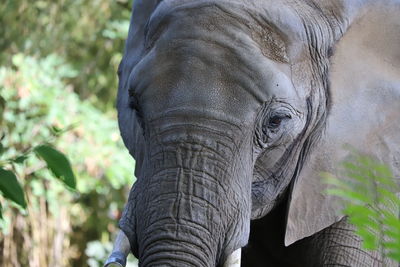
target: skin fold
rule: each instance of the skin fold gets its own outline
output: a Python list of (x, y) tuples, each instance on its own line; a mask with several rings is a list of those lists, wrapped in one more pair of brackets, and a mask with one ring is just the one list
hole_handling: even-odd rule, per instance
[[(357, 66), (342, 60), (346, 47), (363, 46), (354, 42), (360, 38), (346, 38), (346, 33), (367, 15), (379, 22), (389, 10), (368, 1), (232, 0), (162, 0), (136, 0), (124, 56), (119, 68), (118, 115), (121, 134), (128, 149), (136, 161), (136, 182), (132, 188), (120, 223), (121, 233), (113, 252), (123, 258), (129, 248), (139, 259), (140, 266), (223, 266), (227, 262), (236, 262), (237, 249), (244, 248), (242, 266), (257, 266), (256, 261), (271, 266), (380, 266), (382, 260), (362, 250), (349, 224), (337, 211), (331, 199), (323, 194), (317, 172), (325, 170), (336, 172), (332, 167), (346, 156), (339, 151), (341, 139), (352, 143), (347, 131), (359, 136), (370, 135), (375, 129), (370, 123), (363, 133), (355, 132), (350, 125), (343, 131), (338, 131), (347, 110), (338, 100), (347, 93), (356, 100), (366, 92), (357, 89), (358, 83), (340, 79), (345, 73), (358, 71)], [(380, 80), (398, 98), (398, 73), (392, 72), (390, 79), (376, 70), (374, 80)], [(398, 137), (374, 132), (379, 136), (386, 138), (396, 148), (390, 151), (391, 155), (398, 156)], [(380, 117), (391, 116), (399, 120), (393, 113), (398, 109), (396, 102), (385, 102), (387, 112)], [(399, 55), (395, 47), (389, 46), (385, 50), (388, 56)], [(389, 31), (383, 37), (395, 41), (396, 32)], [(349, 260), (339, 257), (340, 253), (356, 254)], [(389, 132), (397, 131), (397, 126), (388, 126)], [(332, 156), (331, 166), (323, 163)], [(394, 6), (398, 8), (397, 1), (386, 1)], [(373, 98), (365, 97), (364, 106)], [(360, 31), (365, 29), (361, 22)], [(350, 245), (355, 249), (347, 251)], [(391, 67), (399, 62), (393, 61)]]

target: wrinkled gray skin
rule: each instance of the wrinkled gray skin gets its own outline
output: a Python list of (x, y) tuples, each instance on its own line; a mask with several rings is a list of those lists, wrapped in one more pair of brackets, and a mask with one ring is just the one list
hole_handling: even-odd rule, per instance
[[(133, 187), (120, 224), (122, 232), (114, 251), (124, 251), (129, 240), (131, 251), (138, 257), (141, 266), (221, 266), (232, 252), (247, 245), (243, 258), (243, 266), (262, 266), (381, 266), (379, 256), (362, 251), (350, 227), (330, 198), (324, 195), (318, 176), (319, 171), (326, 170), (336, 173), (334, 166), (347, 156), (341, 149), (343, 143), (349, 143), (362, 150), (374, 135), (385, 139), (390, 146), (372, 146), (370, 151), (381, 151), (375, 156), (390, 155), (399, 160), (399, 140), (396, 133), (399, 124), (399, 49), (388, 43), (399, 40), (395, 26), (380, 36), (388, 42), (371, 41), (390, 59), (394, 56), (391, 72), (382, 74), (373, 66), (379, 63), (380, 56), (361, 52), (358, 58), (348, 58), (365, 48), (362, 44), (346, 57), (347, 46), (355, 47), (364, 26), (358, 22), (365, 15), (383, 22), (399, 11), (397, 1), (383, 1), (373, 5), (370, 1), (345, 0), (307, 0), (136, 0), (126, 50), (119, 71), (120, 83), (118, 97), (119, 124), (125, 144), (136, 161), (137, 181)], [(369, 103), (381, 103), (380, 125), (391, 116), (384, 133), (377, 131), (374, 119), (358, 132), (357, 124), (367, 120), (361, 116), (372, 108)], [(354, 37), (340, 44), (355, 23)], [(379, 80), (382, 92), (367, 79)], [(357, 74), (358, 60), (363, 64), (362, 74)], [(362, 35), (368, 44), (374, 33)], [(380, 100), (388, 91), (391, 95), (385, 100)], [(250, 225), (250, 219), (261, 218)], [(358, 77), (361, 85), (351, 77)], [(368, 85), (372, 90), (363, 90)]]

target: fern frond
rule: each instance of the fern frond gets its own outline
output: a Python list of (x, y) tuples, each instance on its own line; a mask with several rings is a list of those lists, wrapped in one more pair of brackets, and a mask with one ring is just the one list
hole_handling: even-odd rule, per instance
[(355, 233), (361, 237), (363, 241), (363, 248), (370, 250), (376, 250), (380, 251), (383, 257), (389, 257), (400, 262), (400, 221), (399, 217), (400, 203), (400, 198), (396, 194), (400, 189), (398, 184), (397, 184), (389, 167), (365, 155), (357, 154), (353, 150), (351, 160), (347, 162), (343, 163), (343, 175), (340, 179), (329, 173), (324, 173), (321, 175), (325, 183), (329, 186), (326, 193), (340, 198), (344, 205), (343, 213), (349, 217), (349, 222), (353, 224), (356, 228)]

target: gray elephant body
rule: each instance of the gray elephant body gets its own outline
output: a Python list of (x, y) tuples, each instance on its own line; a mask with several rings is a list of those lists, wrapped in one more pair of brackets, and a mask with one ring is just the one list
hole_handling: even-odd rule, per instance
[[(330, 197), (323, 194), (324, 186), (319, 180), (319, 171), (337, 172), (336, 166), (348, 156), (341, 146), (347, 144), (390, 163), (395, 173), (399, 175), (400, 119), (400, 48), (400, 20), (395, 16), (400, 10), (398, 1), (344, 1), (204, 0), (136, 0), (125, 54), (119, 69), (120, 82), (118, 97), (119, 124), (125, 144), (136, 161), (136, 175), (138, 179), (131, 191), (120, 225), (142, 266), (221, 266), (232, 252), (247, 245), (251, 228), (251, 238), (243, 263), (255, 267), (254, 259), (272, 255), (264, 264), (283, 266), (321, 266), (325, 265), (374, 266), (382, 262), (371, 253), (362, 251), (351, 229)], [(250, 219), (262, 218), (250, 227)], [(305, 261), (296, 261), (296, 255), (302, 255)], [(278, 248), (275, 256), (271, 246)]]

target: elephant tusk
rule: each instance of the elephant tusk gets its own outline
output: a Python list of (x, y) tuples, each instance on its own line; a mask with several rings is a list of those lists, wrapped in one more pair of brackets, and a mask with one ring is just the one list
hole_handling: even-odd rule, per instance
[(128, 255), (130, 251), (130, 244), (128, 239), (126, 235), (121, 231), (119, 231), (119, 232), (114, 243), (114, 247), (112, 252), (110, 256), (108, 258), (104, 265), (104, 267), (125, 267), (126, 265), (126, 260)]
[(241, 248), (240, 248), (236, 250), (229, 256), (228, 257), (223, 266), (224, 267), (240, 267), (241, 263)]

